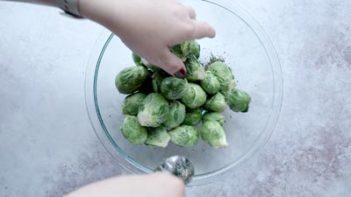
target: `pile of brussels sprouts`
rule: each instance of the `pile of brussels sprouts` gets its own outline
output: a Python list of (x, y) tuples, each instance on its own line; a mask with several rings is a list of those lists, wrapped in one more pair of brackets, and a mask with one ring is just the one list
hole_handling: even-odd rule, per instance
[(221, 60), (212, 59), (206, 66), (202, 65), (199, 61), (200, 51), (200, 45), (195, 41), (187, 41), (172, 48), (171, 51), (185, 62), (187, 73), (185, 78), (179, 78), (168, 74), (156, 67), (148, 64), (147, 62), (137, 55), (133, 53), (133, 59), (136, 65), (122, 70), (116, 77), (115, 84), (120, 93), (128, 95), (123, 102), (122, 107), (122, 111), (125, 117), (121, 130), (123, 135), (130, 143), (137, 144), (143, 144), (160, 147), (166, 147), (170, 141), (179, 146), (189, 147), (195, 145), (200, 138), (214, 148), (218, 148), (227, 146), (226, 135), (223, 126), (225, 121), (224, 116), (220, 113), (225, 110), (228, 105), (233, 112), (247, 112), (249, 108), (250, 97), (247, 93), (236, 88), (236, 83), (230, 67)]

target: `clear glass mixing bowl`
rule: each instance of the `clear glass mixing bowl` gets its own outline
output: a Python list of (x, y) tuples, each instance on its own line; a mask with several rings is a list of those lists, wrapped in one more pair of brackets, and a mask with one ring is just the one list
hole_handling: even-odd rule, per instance
[(103, 34), (92, 54), (86, 75), (86, 104), (90, 119), (97, 135), (108, 151), (116, 158), (118, 163), (132, 173), (150, 173), (164, 159), (173, 155), (183, 155), (192, 161), (195, 167), (195, 176), (192, 183), (194, 185), (215, 181), (225, 172), (231, 169), (250, 156), (256, 150), (263, 146), (270, 136), (276, 125), (280, 113), (282, 98), (282, 79), (281, 68), (275, 51), (269, 39), (257, 23), (238, 5), (231, 1), (219, 0), (208, 1), (200, 0), (188, 0), (182, 2), (195, 8), (199, 19), (206, 21), (215, 27), (217, 34), (216, 39), (205, 39), (199, 40), (201, 47), (201, 59), (207, 61), (212, 55), (224, 57), (225, 61), (230, 65), (238, 81), (238, 87), (248, 92), (253, 97), (249, 112), (244, 114), (235, 113), (228, 110), (224, 113), (226, 120), (225, 125), (229, 146), (221, 149), (214, 149), (202, 142), (191, 148), (183, 148), (170, 144), (166, 149), (131, 144), (124, 139), (120, 131), (120, 127), (123, 121), (123, 116), (121, 112), (121, 104), (125, 96), (119, 93), (115, 88), (114, 81), (116, 74), (125, 67), (133, 65), (130, 50), (115, 36), (109, 32)]

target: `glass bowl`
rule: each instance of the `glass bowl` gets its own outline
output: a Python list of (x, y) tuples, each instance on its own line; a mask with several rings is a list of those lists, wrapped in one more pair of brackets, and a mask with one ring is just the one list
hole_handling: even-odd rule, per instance
[(123, 138), (120, 129), (123, 119), (121, 111), (121, 105), (125, 95), (120, 94), (116, 89), (114, 83), (116, 74), (125, 67), (133, 65), (130, 50), (114, 35), (106, 31), (98, 41), (92, 54), (86, 75), (86, 105), (91, 122), (99, 139), (116, 160), (116, 162), (132, 173), (151, 173), (165, 158), (175, 155), (183, 155), (192, 161), (195, 167), (195, 176), (191, 184), (195, 185), (212, 182), (221, 177), (227, 171), (232, 169), (265, 144), (269, 138), (275, 127), (279, 116), (282, 100), (282, 77), (281, 68), (275, 50), (268, 37), (256, 22), (238, 5), (232, 2), (220, 0), (207, 1), (199, 0), (190, 0), (181, 2), (192, 7), (196, 10), (199, 19), (209, 22), (215, 28), (217, 33), (216, 38), (199, 40), (201, 47), (201, 61), (208, 61), (212, 54), (223, 57), (234, 73), (238, 82), (238, 88), (247, 91), (252, 97), (249, 113), (235, 113), (227, 109), (224, 113), (226, 121), (224, 125), (227, 135), (229, 146), (221, 149), (214, 149), (201, 141), (196, 146), (189, 148), (178, 147), (170, 143), (167, 148), (158, 148), (142, 145), (133, 145)]

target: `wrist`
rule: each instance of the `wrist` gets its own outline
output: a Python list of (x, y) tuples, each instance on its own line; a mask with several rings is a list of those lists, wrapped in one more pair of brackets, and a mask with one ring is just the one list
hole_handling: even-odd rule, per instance
[[(118, 23), (118, 21), (115, 21), (120, 17), (114, 16), (119, 13), (119, 9), (121, 6), (119, 5), (120, 0), (79, 0), (78, 5), (81, 16), (88, 18), (105, 26), (110, 29)], [(109, 22), (113, 20), (113, 23)]]

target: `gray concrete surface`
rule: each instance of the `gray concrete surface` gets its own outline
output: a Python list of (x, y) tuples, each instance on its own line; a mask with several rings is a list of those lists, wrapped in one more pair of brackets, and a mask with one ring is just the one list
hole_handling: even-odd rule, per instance
[[(253, 15), (271, 37), (279, 53), (283, 69), (285, 91), (282, 111), (277, 128), (266, 146), (231, 174), (231, 179), (209, 185), (186, 189), (188, 196), (216, 196), (221, 197), (244, 196), (253, 197), (276, 196), (307, 197), (311, 196), (340, 197), (351, 195), (351, 46), (351, 0), (288, 0), (284, 1), (272, 0), (254, 1), (256, 0), (240, 1)], [(106, 152), (96, 137), (87, 117), (84, 102), (84, 84), (85, 66), (94, 43), (102, 28), (86, 20), (78, 21), (60, 16), (57, 10), (42, 7), (11, 3), (0, 1), (0, 8), (0, 196), (9, 197), (22, 197), (59, 196), (87, 183), (123, 173), (123, 171)]]

